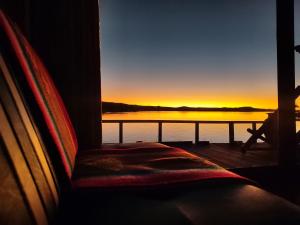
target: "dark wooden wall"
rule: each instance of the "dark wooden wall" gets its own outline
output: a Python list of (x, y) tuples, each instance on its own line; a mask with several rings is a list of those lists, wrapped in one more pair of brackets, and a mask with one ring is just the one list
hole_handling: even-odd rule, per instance
[(28, 38), (43, 60), (51, 74), (61, 94), (69, 112), (79, 140), (80, 149), (86, 149), (98, 145), (101, 141), (101, 122), (100, 85), (100, 56), (99, 33), (99, 8), (97, 0), (37, 0), (9, 0), (7, 1), (1, 1), (1, 8), (17, 23)]

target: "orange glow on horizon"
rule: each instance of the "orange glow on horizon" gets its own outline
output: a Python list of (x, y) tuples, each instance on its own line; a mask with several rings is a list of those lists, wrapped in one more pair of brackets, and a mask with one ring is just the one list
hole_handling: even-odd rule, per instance
[(122, 103), (135, 105), (150, 106), (156, 106), (179, 107), (183, 106), (192, 107), (209, 107), (213, 108), (214, 107), (218, 108), (225, 107), (232, 107), (230, 108), (239, 107), (251, 107), (269, 109), (273, 109), (277, 108), (277, 103), (275, 98), (265, 99), (251, 99), (247, 98), (243, 99), (236, 99), (228, 100), (224, 99), (214, 100), (202, 100), (202, 101), (190, 99), (185, 100), (171, 99), (143, 99), (131, 98), (133, 99), (127, 98), (107, 98), (102, 101), (111, 102)]
[[(125, 72), (122, 76), (129, 77), (145, 77), (145, 79), (133, 79), (129, 82), (123, 81), (111, 80), (103, 81), (102, 90), (102, 97), (103, 101), (138, 105), (149, 106), (156, 106), (179, 107), (183, 106), (194, 107), (248, 107), (273, 109), (277, 109), (277, 102), (276, 79), (268, 81), (246, 79), (257, 75), (247, 72), (241, 74), (230, 74), (226, 79), (226, 75), (220, 76), (220, 80), (210, 79), (215, 74), (200, 74), (186, 73), (185, 77), (206, 77), (206, 79), (184, 79), (180, 71), (166, 74), (152, 75), (154, 74), (129, 74)], [(261, 73), (261, 77), (272, 77), (274, 74), (267, 71)], [(109, 74), (114, 72), (107, 71), (105, 76), (110, 77)], [(176, 79), (166, 79), (169, 77), (176, 77)]]

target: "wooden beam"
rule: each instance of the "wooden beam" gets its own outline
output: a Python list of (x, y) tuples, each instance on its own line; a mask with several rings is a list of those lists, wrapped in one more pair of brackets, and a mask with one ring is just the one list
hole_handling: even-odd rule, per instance
[(287, 167), (295, 165), (296, 161), (296, 133), (295, 110), (295, 101), (294, 97), (295, 83), (295, 68), (294, 45), (294, 0), (277, 0), (277, 59), (278, 81), (278, 137), (279, 163), (282, 166)]
[[(257, 129), (257, 125), (254, 121), (252, 124), (252, 131), (255, 133)], [(254, 140), (254, 143), (257, 143), (257, 140)]]
[(119, 143), (122, 144), (123, 142), (123, 122), (120, 122), (119, 125)]
[(158, 122), (158, 142), (162, 142), (162, 122)]
[(101, 123), (100, 84), (100, 56), (99, 33), (99, 9), (98, 0), (80, 0), (76, 1), (70, 0), (54, 0), (50, 1), (32, 1), (30, 8), (31, 21), (30, 26), (31, 43), (38, 52), (45, 63), (53, 78), (65, 103), (76, 131), (80, 150), (92, 148), (100, 144), (101, 140)]
[(196, 145), (199, 144), (199, 122), (196, 122), (195, 125), (195, 143)]
[(234, 123), (233, 122), (229, 122), (229, 142), (230, 144), (234, 144), (235, 140), (234, 142)]

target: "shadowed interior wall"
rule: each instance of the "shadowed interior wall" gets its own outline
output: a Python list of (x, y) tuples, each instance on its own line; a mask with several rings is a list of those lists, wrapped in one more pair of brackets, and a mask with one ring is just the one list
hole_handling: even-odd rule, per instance
[(84, 149), (96, 146), (101, 142), (101, 128), (100, 79), (100, 56), (99, 33), (99, 6), (97, 0), (80, 0), (76, 1), (70, 0), (51, 0), (44, 1), (32, 0), (12, 0), (1, 2), (1, 7), (20, 27), (40, 56), (46, 65), (52, 76), (62, 96), (68, 110), (76, 131), (78, 138), (80, 149)]

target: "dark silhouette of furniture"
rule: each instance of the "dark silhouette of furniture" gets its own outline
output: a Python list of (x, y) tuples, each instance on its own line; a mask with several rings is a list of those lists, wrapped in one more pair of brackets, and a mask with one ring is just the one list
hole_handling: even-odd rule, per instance
[[(269, 144), (274, 148), (276, 148), (278, 128), (277, 129), (278, 124), (277, 119), (278, 121), (278, 110), (276, 110), (272, 113), (268, 113), (268, 118), (264, 121), (262, 125), (259, 129), (255, 130), (248, 128), (247, 131), (251, 134), (253, 134), (251, 136), (242, 147), (241, 149), (243, 153), (247, 153), (246, 152), (253, 144), (257, 143), (257, 140), (261, 140)], [(295, 100), (300, 94), (300, 86), (297, 86), (295, 90)], [(299, 141), (300, 139), (300, 132), (297, 132), (296, 137), (297, 141)], [(297, 51), (296, 47), (299, 47), (299, 51), (300, 50), (300, 46), (295, 46), (296, 51)]]

